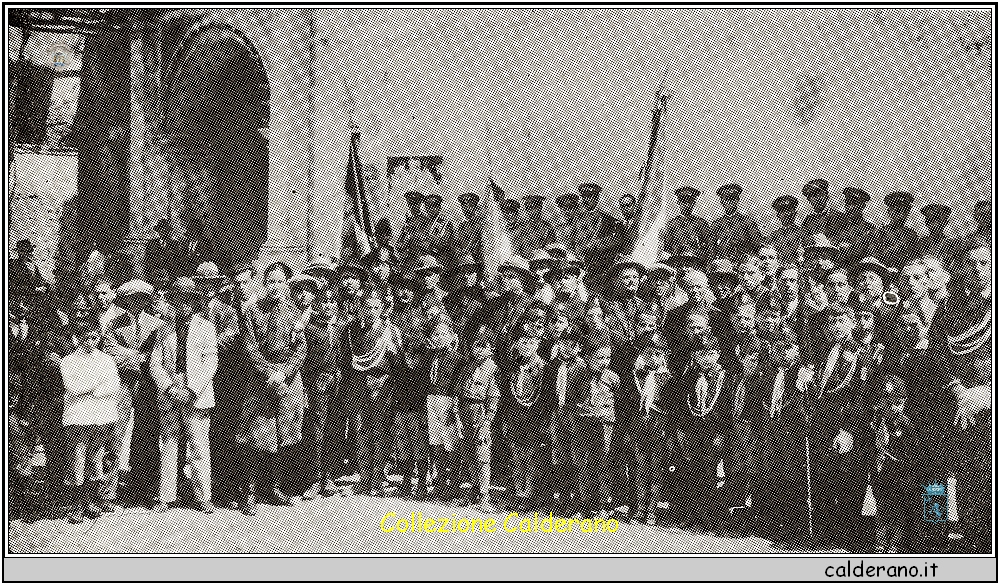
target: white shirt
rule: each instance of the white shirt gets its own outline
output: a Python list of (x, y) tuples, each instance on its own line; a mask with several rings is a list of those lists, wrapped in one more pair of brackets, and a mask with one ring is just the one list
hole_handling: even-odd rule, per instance
[(772, 396), (770, 408), (770, 417), (773, 419), (780, 413), (787, 370), (786, 368), (779, 368), (776, 375), (772, 392)]
[(63, 414), (63, 425), (99, 425), (111, 423), (117, 419), (118, 403), (121, 396), (121, 386), (117, 367), (111, 357), (98, 349), (88, 354), (79, 349), (61, 359), (60, 368), (65, 389), (65, 402)]
[(837, 342), (831, 349), (824, 367), (820, 388), (821, 390), (825, 390), (832, 374), (841, 355), (842, 345)]
[(558, 395), (558, 405), (561, 409), (565, 404), (567, 385), (567, 376), (568, 366), (566, 362), (562, 361), (557, 369), (556, 378), (556, 387)]

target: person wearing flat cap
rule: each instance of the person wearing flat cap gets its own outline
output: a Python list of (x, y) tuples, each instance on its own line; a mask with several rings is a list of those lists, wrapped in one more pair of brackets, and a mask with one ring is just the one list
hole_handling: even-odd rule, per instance
[(913, 194), (906, 192), (898, 191), (887, 194), (884, 199), (889, 219), (888, 223), (875, 231), (872, 237), (869, 255), (876, 257), (888, 267), (900, 270), (903, 264), (918, 255), (918, 245), (919, 235), (911, 228), (906, 225), (910, 215), (914, 198)]
[(115, 302), (124, 310), (109, 322), (103, 342), (105, 351), (115, 360), (121, 378), (123, 394), (119, 402), (118, 418), (115, 422), (107, 456), (110, 460), (110, 472), (106, 475), (103, 487), (102, 508), (109, 513), (115, 509), (122, 474), (130, 469), (130, 459), (143, 464), (141, 469), (133, 469), (131, 474), (138, 497), (147, 501), (155, 481), (157, 407), (151, 399), (154, 394), (148, 386), (148, 378), (144, 376), (153, 344), (155, 332), (164, 322), (148, 312), (154, 289), (149, 283), (137, 279), (122, 284), (116, 291)]
[(485, 215), (479, 208), (479, 196), (475, 193), (470, 192), (459, 195), (458, 199), (461, 207), (464, 219), (455, 226), (454, 238), (455, 242), (454, 258), (460, 259), (467, 255), (471, 255), (476, 261), (481, 263), (483, 259), (483, 252), (482, 243)]
[(835, 246), (839, 244), (842, 233), (846, 225), (846, 216), (841, 212), (829, 207), (829, 183), (824, 179), (816, 179), (803, 186), (802, 192), (813, 208), (813, 212), (806, 215), (803, 221), (803, 228), (807, 234), (824, 233)]
[(707, 273), (709, 283), (715, 296), (716, 302), (721, 308), (723, 303), (732, 297), (740, 281), (739, 277), (732, 262), (725, 258), (718, 258), (709, 263)]
[(647, 305), (646, 312), (656, 315), (658, 327), (663, 327), (666, 314), (670, 311), (686, 303), (688, 299), (687, 295), (678, 285), (678, 270), (673, 266), (661, 261), (653, 264), (650, 268), (647, 277), (649, 292), (649, 300)]
[(511, 231), (511, 240), (514, 253), (523, 258), (529, 256), (533, 250), (545, 247), (556, 240), (556, 234), (552, 224), (543, 217), (544, 196), (535, 194), (523, 196), (523, 212), (520, 219)]
[(547, 279), (551, 284), (553, 295), (552, 304), (560, 304), (565, 308), (571, 323), (581, 323), (584, 315), (585, 299), (581, 297), (581, 269), (579, 265), (572, 262), (568, 258), (556, 262), (547, 275)]
[(675, 189), (675, 195), (680, 213), (668, 221), (660, 235), (662, 252), (672, 255), (677, 254), (682, 249), (693, 250), (698, 257), (705, 261), (707, 257), (707, 248), (709, 240), (709, 223), (703, 218), (694, 214), (695, 205), (700, 192), (693, 187), (686, 186)]
[(603, 303), (607, 327), (627, 341), (634, 340), (637, 330), (638, 318), (645, 302), (638, 296), (639, 284), (648, 271), (643, 265), (622, 254), (614, 262), (609, 271), (610, 285), (608, 294)]
[(169, 219), (163, 217), (154, 228), (156, 236), (145, 245), (144, 264), (146, 281), (154, 285), (157, 290), (165, 290), (170, 283), (183, 271), (184, 254), (181, 245), (175, 240), (171, 238), (171, 224)]
[(845, 266), (851, 266), (869, 255), (869, 244), (876, 228), (873, 224), (865, 219), (864, 210), (870, 198), (869, 194), (862, 189), (855, 187), (847, 187), (843, 190), (845, 210), (845, 226), (840, 236), (840, 263)]
[(945, 231), (952, 213), (952, 208), (946, 205), (934, 203), (923, 206), (921, 210), (929, 234), (918, 240), (917, 251), (920, 256), (930, 256), (938, 258), (948, 270), (952, 270), (962, 251), (962, 243), (960, 239), (946, 236)]
[(739, 211), (739, 199), (743, 188), (737, 184), (728, 184), (720, 187), (717, 191), (724, 212), (722, 216), (714, 221), (709, 228), (708, 259), (727, 258), (734, 262), (741, 254), (753, 254), (758, 250), (763, 238), (758, 225), (755, 221)]
[(184, 459), (191, 469), (191, 482), (197, 508), (206, 513), (213, 513), (209, 438), (212, 410), (215, 405), (213, 380), (218, 368), (218, 350), (215, 326), (201, 314), (203, 297), (194, 280), (188, 277), (179, 277), (167, 292), (167, 300), (173, 306), (174, 321), (157, 329), (149, 363), (149, 371), (156, 386), (159, 411), (159, 458), (160, 464), (159, 493), (153, 508), (154, 512), (162, 513), (177, 500), (178, 468), (178, 451), (183, 447)]
[(453, 280), (455, 287), (453, 291), (444, 296), (443, 303), (452, 320), (454, 331), (458, 334), (460, 345), (459, 349), (462, 354), (468, 349), (465, 345), (471, 339), (475, 329), (482, 320), (482, 311), (486, 299), (481, 280), (482, 266), (470, 253), (458, 259)]
[(798, 199), (790, 195), (783, 195), (774, 199), (772, 205), (781, 224), (782, 225), (769, 235), (768, 241), (776, 250), (780, 264), (798, 264), (802, 249), (805, 229), (796, 223)]
[(396, 246), (402, 265), (411, 267), (421, 255), (428, 253), (429, 245), (429, 221), (424, 211), (424, 204), (425, 198), (423, 194), (415, 191), (406, 192), (405, 197), (409, 212), (401, 227)]
[(444, 310), (444, 300), (445, 294), (441, 287), (440, 283), (444, 268), (434, 255), (424, 255), (419, 258), (414, 270), (418, 285), (416, 294), (415, 305), (427, 316), (428, 310), (434, 307), (439, 307)]

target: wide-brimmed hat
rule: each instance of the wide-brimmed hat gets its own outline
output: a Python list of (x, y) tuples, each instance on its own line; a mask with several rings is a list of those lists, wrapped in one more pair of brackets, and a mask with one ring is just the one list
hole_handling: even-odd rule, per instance
[(226, 279), (221, 273), (217, 264), (211, 261), (207, 261), (199, 264), (192, 278), (196, 283), (214, 284), (218, 284)]
[(545, 276), (547, 280), (552, 281), (558, 280), (564, 274), (570, 273), (578, 276), (582, 274), (582, 268), (577, 264), (566, 259), (556, 261), (551, 270), (548, 271)]
[(528, 258), (529, 268), (533, 269), (539, 265), (544, 265), (551, 270), (559, 261), (543, 249), (534, 249)]
[(614, 275), (626, 268), (635, 268), (641, 277), (647, 273), (647, 269), (644, 265), (628, 256), (623, 254), (619, 254), (612, 263), (609, 273), (610, 274)]
[(415, 266), (414, 267), (414, 272), (418, 274), (418, 275), (425, 272), (437, 272), (439, 273), (443, 271), (443, 267), (437, 259), (437, 258), (432, 255), (427, 254), (419, 257)]
[(317, 279), (307, 274), (298, 274), (289, 279), (288, 284), (289, 289), (294, 291), (303, 288), (310, 289), (313, 293), (318, 295), (320, 289), (320, 285)]
[(19, 251), (25, 250), (26, 251), (32, 251), (37, 247), (28, 239), (20, 239), (16, 244), (16, 249)]
[(804, 250), (827, 250), (836, 252), (839, 249), (831, 243), (826, 234), (821, 232), (819, 233), (807, 235), (804, 239), (803, 246)]
[(552, 242), (545, 247), (545, 251), (553, 258), (556, 259), (565, 258), (568, 253), (568, 249), (566, 245), (561, 242)]
[(885, 285), (887, 285), (895, 270), (890, 268), (876, 258), (872, 257), (866, 257), (851, 268), (850, 275), (852, 279), (856, 282), (863, 272), (870, 271), (879, 275)]
[(328, 278), (336, 277), (337, 272), (336, 268), (331, 260), (325, 256), (321, 255), (317, 255), (311, 259), (302, 272), (305, 274), (322, 273)]
[(202, 292), (192, 278), (188, 277), (179, 277), (174, 281), (169, 289), (166, 293), (166, 296), (169, 301), (174, 301), (183, 298), (202, 298)]
[(454, 273), (462, 273), (466, 268), (473, 267), (478, 272), (482, 272), (482, 263), (478, 262), (471, 254), (466, 254), (460, 257), (454, 269)]
[(511, 270), (518, 273), (525, 279), (533, 279), (534, 277), (531, 271), (527, 260), (518, 255), (513, 255), (507, 260), (501, 263), (498, 267), (498, 272), (502, 272), (506, 270)]
[(653, 280), (657, 279), (662, 275), (667, 275), (676, 276), (677, 272), (676, 268), (664, 262), (656, 262), (649, 267), (648, 277)]
[(337, 267), (336, 271), (338, 275), (342, 277), (346, 274), (353, 274), (360, 280), (364, 281), (367, 277), (368, 273), (366, 269), (355, 259), (351, 258)]
[(711, 261), (708, 266), (707, 275), (711, 278), (728, 278), (733, 281), (738, 281), (738, 276), (731, 261), (727, 258), (718, 258)]
[(150, 297), (154, 294), (154, 287), (145, 281), (140, 279), (134, 279), (120, 285), (116, 291), (116, 298), (121, 298), (133, 295), (142, 295)]

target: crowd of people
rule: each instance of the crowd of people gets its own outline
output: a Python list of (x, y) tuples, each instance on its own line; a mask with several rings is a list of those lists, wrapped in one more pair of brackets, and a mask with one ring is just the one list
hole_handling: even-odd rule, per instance
[[(630, 258), (626, 238), (640, 211), (634, 196), (622, 196), (620, 219), (597, 206), (600, 187), (590, 182), (556, 201), (565, 222), (555, 226), (542, 217), (543, 198), (501, 201), (514, 249), (490, 280), (483, 276), (483, 213), (476, 193), (458, 197), (465, 217), (457, 226), (440, 216), (441, 196), (407, 193), (410, 214), (396, 239), (385, 220), (375, 226), (375, 249), (362, 257), (311, 258), (300, 274), (278, 261), (257, 272), (252, 264), (225, 265), (202, 241), (174, 242), (165, 221), (147, 247), (143, 277), (116, 284), (109, 275), (95, 275), (60, 312), (25, 240), (9, 266), (11, 407), (11, 477), (23, 480), (36, 444), (44, 446), (46, 481), (41, 503), (77, 523), (127, 505), (148, 505), (162, 513), (184, 498), (208, 514), (220, 503), (254, 516), (260, 503), (287, 506), (322, 497), (394, 495), (495, 511), (499, 508), (675, 526), (724, 534), (758, 534), (777, 542), (883, 552), (989, 552), (992, 540), (990, 428), (992, 423), (992, 212), (988, 201), (975, 205), (975, 229), (963, 239), (944, 237), (951, 210), (937, 203), (922, 208), (929, 234), (923, 237), (907, 226), (914, 197), (902, 191), (884, 197), (891, 223), (877, 228), (863, 218), (869, 194), (853, 186), (843, 190), (846, 214), (831, 208), (828, 182), (819, 178), (802, 189), (813, 210), (798, 224), (798, 197), (780, 196), (772, 204), (782, 225), (768, 237), (739, 207), (740, 185), (717, 189), (725, 214), (711, 223), (695, 215), (699, 190), (685, 186), (675, 191), (681, 212), (661, 232), (662, 259), (648, 266)], [(952, 498), (945, 507), (921, 507), (927, 486)]]

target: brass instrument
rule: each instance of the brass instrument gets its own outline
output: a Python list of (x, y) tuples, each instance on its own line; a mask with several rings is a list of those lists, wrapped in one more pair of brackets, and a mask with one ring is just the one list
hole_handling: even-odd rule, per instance
[(889, 307), (894, 307), (900, 304), (900, 300), (899, 295), (891, 291), (885, 291), (882, 296), (882, 303)]

